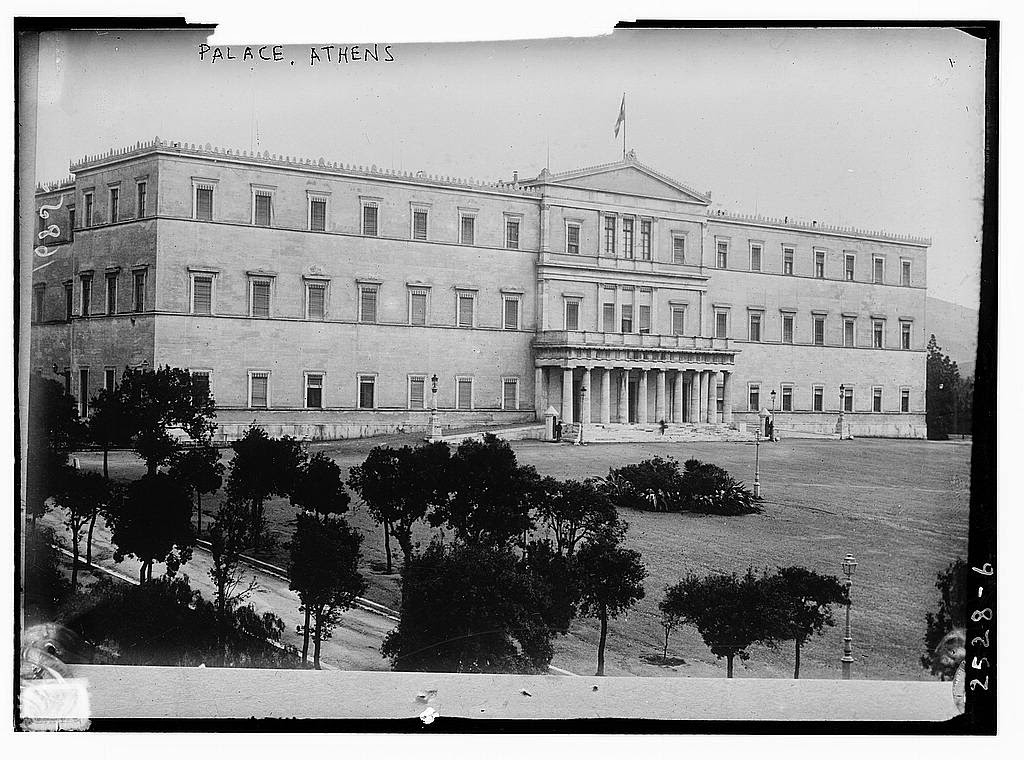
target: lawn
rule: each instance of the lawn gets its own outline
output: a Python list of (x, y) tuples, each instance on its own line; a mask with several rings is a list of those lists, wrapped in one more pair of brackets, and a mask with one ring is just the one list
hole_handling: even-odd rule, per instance
[[(647, 567), (646, 596), (626, 617), (610, 622), (606, 671), (611, 675), (724, 676), (726, 666), (709, 652), (694, 629), (683, 626), (672, 635), (669, 652), (678, 664), (668, 667), (647, 662), (660, 654), (663, 638), (657, 607), (665, 588), (687, 572), (744, 571), (748, 566), (771, 567), (795, 564), (839, 576), (842, 556), (851, 551), (858, 560), (853, 591), (854, 677), (901, 680), (927, 678), (919, 664), (925, 612), (936, 607), (935, 575), (967, 548), (970, 442), (945, 443), (864, 439), (851, 441), (793, 440), (760, 446), (764, 513), (740, 517), (721, 517), (627, 511), (628, 545), (640, 551)], [(597, 444), (581, 447), (525, 441), (512, 443), (521, 462), (534, 465), (542, 474), (576, 478), (607, 475), (608, 468), (658, 455), (700, 459), (718, 464), (749, 484), (753, 478), (754, 444), (726, 443)], [(398, 576), (383, 574), (383, 534), (355, 500), (348, 519), (364, 533), (364, 568), (371, 586), (366, 596), (389, 606), (398, 607)], [(594, 672), (599, 625), (593, 620), (577, 620), (570, 635), (556, 641), (553, 664), (580, 674)], [(837, 613), (838, 626), (811, 640), (802, 651), (801, 677), (839, 677), (843, 622)], [(791, 677), (794, 654), (788, 642), (776, 650), (753, 646), (749, 662), (737, 662), (736, 677)], [(345, 469), (361, 462), (372, 445), (412, 443), (412, 436), (313, 443), (309, 449), (326, 451)], [(286, 500), (276, 499), (267, 504), (267, 515), (277, 546), (262, 556), (282, 564), (294, 514)], [(111, 463), (111, 477), (139, 477), (144, 469), (133, 457), (115, 453)], [(204, 500), (204, 514), (214, 514), (219, 497)], [(96, 467), (98, 455), (82, 454), (83, 466)], [(431, 531), (424, 525), (419, 540), (428, 541)], [(402, 554), (393, 545), (397, 565)]]

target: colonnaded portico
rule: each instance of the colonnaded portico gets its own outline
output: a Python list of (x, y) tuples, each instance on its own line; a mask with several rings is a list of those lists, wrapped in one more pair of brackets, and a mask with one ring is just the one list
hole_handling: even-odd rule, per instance
[(732, 423), (732, 376), (736, 352), (725, 338), (612, 333), (581, 331), (543, 331), (535, 338), (536, 410), (539, 418), (550, 405), (559, 410), (563, 424), (599, 422), (603, 424), (692, 423)]

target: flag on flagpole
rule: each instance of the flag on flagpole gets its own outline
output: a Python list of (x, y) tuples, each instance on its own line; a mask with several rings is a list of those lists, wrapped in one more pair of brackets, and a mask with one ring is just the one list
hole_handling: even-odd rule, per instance
[(618, 137), (620, 128), (624, 123), (626, 118), (625, 103), (625, 94), (623, 94), (618, 117), (615, 124), (614, 132), (614, 136)]

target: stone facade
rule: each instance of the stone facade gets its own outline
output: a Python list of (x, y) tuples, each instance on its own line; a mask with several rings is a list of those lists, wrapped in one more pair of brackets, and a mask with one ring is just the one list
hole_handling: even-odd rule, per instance
[(520, 181), (485, 183), (157, 141), (73, 163), (74, 178), (39, 190), (36, 206), (47, 211), (33, 285), (32, 365), (37, 372), (65, 374), (73, 395), (88, 398), (126, 366), (180, 365), (209, 377), (223, 437), (232, 438), (254, 420), (276, 432), (323, 439), (427, 428), (434, 375), (440, 424), (447, 428), (532, 421), (553, 404), (564, 422), (755, 423), (758, 408), (776, 409), (776, 429), (815, 434), (834, 432), (843, 385), (846, 431), (856, 435), (924, 437), (926, 240), (794, 221), (732, 215), (710, 209), (710, 198), (640, 163), (633, 155), (611, 164)]

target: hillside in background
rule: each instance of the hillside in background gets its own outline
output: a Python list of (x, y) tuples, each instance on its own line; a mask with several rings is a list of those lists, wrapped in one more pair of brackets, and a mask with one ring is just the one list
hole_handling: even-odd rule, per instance
[(928, 296), (926, 304), (926, 338), (934, 333), (938, 344), (945, 354), (958, 364), (961, 377), (965, 378), (973, 375), (977, 345), (978, 310)]

